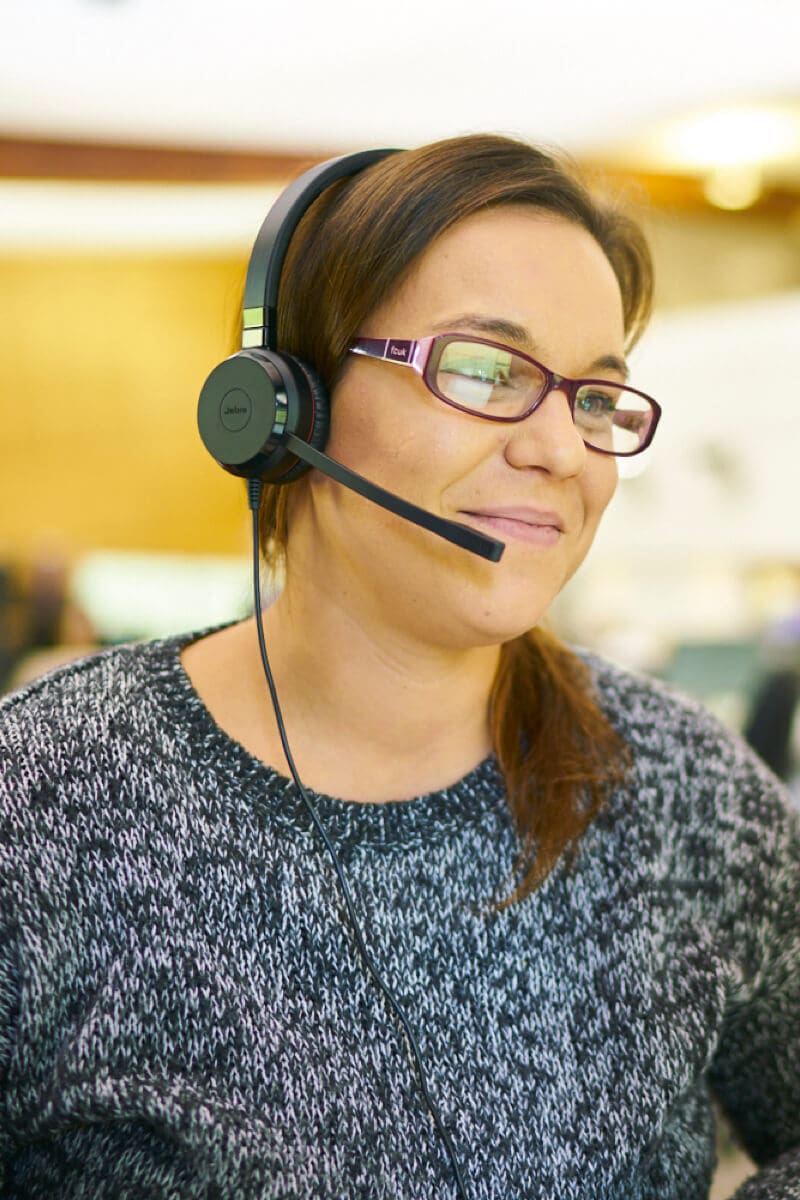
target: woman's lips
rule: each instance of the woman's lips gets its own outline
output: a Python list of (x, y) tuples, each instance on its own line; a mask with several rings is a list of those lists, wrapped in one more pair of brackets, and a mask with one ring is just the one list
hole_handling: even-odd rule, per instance
[(497, 509), (478, 511), (463, 511), (462, 515), (497, 537), (511, 538), (531, 544), (547, 547), (557, 545), (563, 532), (563, 523), (558, 514), (552, 512), (521, 507), (503, 507)]

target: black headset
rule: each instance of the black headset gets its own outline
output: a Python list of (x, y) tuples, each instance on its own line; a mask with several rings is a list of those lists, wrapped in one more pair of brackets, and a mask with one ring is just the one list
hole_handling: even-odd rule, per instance
[(198, 426), (202, 440), (213, 457), (226, 471), (249, 480), (281, 485), (291, 483), (313, 467), (385, 509), (482, 558), (497, 562), (505, 545), (465, 525), (438, 516), (390, 492), (323, 453), (329, 430), (330, 403), (326, 388), (311, 366), (277, 348), (277, 305), (281, 270), (291, 238), (306, 210), (325, 189), (399, 151), (392, 149), (373, 149), (332, 159), (305, 172), (280, 195), (262, 224), (249, 260), (244, 297), (242, 349), (212, 369), (202, 389), (198, 406)]
[(242, 349), (214, 368), (203, 386), (198, 409), (198, 424), (202, 440), (211, 454), (228, 472), (247, 478), (257, 477), (274, 484), (290, 483), (315, 465), (294, 454), (287, 443), (292, 436), (316, 450), (324, 451), (329, 429), (329, 400), (325, 386), (310, 366), (277, 348), (277, 307), (280, 278), (287, 249), (300, 220), (314, 200), (330, 185), (356, 174), (397, 151), (390, 149), (374, 149), (334, 158), (302, 174), (278, 198), (262, 224), (250, 257), (244, 295)]

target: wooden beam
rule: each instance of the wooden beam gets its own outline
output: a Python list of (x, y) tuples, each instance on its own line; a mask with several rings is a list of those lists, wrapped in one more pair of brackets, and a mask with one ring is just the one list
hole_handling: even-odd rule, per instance
[[(242, 183), (287, 181), (308, 167), (333, 155), (337, 151), (251, 151), (226, 148), (210, 148), (0, 136), (0, 178), (111, 182)], [(629, 194), (635, 203), (639, 197), (645, 207), (677, 213), (726, 215), (707, 200), (700, 176), (639, 171), (592, 159), (581, 163), (591, 177), (610, 190)], [(784, 221), (793, 217), (800, 209), (800, 188), (784, 183), (779, 186), (767, 186), (755, 204), (737, 213)]]
[(262, 152), (228, 149), (161, 146), (154, 144), (129, 144), (0, 136), (0, 178), (117, 182), (244, 183), (291, 179), (303, 169), (331, 156), (331, 152)]
[(725, 210), (711, 203), (704, 190), (704, 178), (699, 175), (634, 170), (594, 160), (580, 164), (601, 189), (629, 197), (634, 205), (679, 215), (690, 214), (714, 215), (720, 218), (750, 216), (781, 221), (792, 219), (800, 210), (800, 188), (785, 184), (765, 184), (763, 191), (753, 204), (743, 209)]

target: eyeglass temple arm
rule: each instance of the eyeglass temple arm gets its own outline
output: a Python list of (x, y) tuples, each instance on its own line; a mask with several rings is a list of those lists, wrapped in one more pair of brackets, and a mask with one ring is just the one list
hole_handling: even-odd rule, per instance
[(383, 360), (409, 364), (413, 364), (416, 356), (416, 351), (420, 343), (414, 340), (400, 339), (358, 338), (350, 348), (353, 353)]

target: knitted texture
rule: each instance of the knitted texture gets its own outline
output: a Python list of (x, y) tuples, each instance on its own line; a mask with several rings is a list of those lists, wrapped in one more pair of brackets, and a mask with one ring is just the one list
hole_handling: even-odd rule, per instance
[[(255, 760), (216, 726), (180, 667), (179, 648), (189, 637), (116, 649), (58, 672), (0, 704), (0, 1196), (30, 1200), (123, 1198), (423, 1198), (456, 1196), (453, 1174), (424, 1103), (401, 1027), (361, 963), (329, 860), (291, 783)], [(586, 833), (573, 866), (559, 866), (537, 892), (505, 911), (490, 911), (490, 900), (505, 893), (517, 849), (501, 778), (492, 758), (445, 791), (408, 801), (370, 806), (316, 796), (319, 813), (349, 880), (366, 940), (418, 1036), (430, 1084), (462, 1165), (470, 1200), (697, 1200), (707, 1196), (715, 1159), (711, 1093), (717, 1096), (761, 1171), (736, 1194), (743, 1200), (800, 1199), (800, 837), (774, 778), (706, 713), (655, 684), (590, 658), (600, 701), (633, 750), (634, 772)]]

